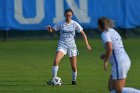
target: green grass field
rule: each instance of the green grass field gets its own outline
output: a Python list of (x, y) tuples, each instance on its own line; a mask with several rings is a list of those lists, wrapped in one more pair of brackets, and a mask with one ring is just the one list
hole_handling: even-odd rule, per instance
[[(97, 39), (94, 40), (90, 39), (89, 41), (93, 49), (91, 52), (88, 52), (86, 48), (83, 40), (77, 40), (77, 45), (80, 52), (80, 54), (78, 57), (78, 76), (77, 81), (78, 85), (76, 86), (72, 86), (71, 83), (71, 69), (69, 61), (69, 59), (66, 55), (62, 61), (61, 61), (58, 75), (60, 76), (63, 82), (63, 86), (57, 87), (49, 86), (45, 85), (47, 81), (51, 79), (51, 73), (52, 65), (55, 53), (57, 46), (57, 40), (13, 40), (6, 42), (0, 42), (0, 93), (109, 93), (107, 89), (107, 83), (110, 71), (105, 72), (103, 69), (103, 64), (101, 60), (99, 58), (100, 54), (103, 53), (104, 49), (103, 49), (101, 41)], [(132, 61), (132, 66), (130, 71), (128, 75), (127, 84), (127, 86), (131, 87), (140, 88), (140, 39), (126, 39), (128, 40), (124, 40), (124, 44), (127, 51)]]

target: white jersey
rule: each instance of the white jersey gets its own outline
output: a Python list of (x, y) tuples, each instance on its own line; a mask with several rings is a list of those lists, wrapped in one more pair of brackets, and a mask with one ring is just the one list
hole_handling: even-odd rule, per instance
[(110, 58), (110, 62), (112, 66), (112, 68), (111, 75), (113, 80), (125, 79), (127, 76), (127, 74), (131, 66), (131, 62), (126, 52), (125, 51), (122, 41), (121, 37), (118, 32), (111, 28), (109, 28), (109, 29), (103, 32), (102, 33), (101, 37), (102, 37), (103, 42), (106, 48), (106, 43), (109, 42), (113, 43), (112, 44), (113, 51), (111, 56)]
[(60, 38), (58, 47), (61, 47), (59, 46), (66, 48), (71, 48), (76, 47), (75, 41), (74, 36), (75, 38), (75, 31), (79, 32), (80, 33), (83, 29), (76, 21), (72, 20), (71, 21), (69, 24), (65, 22), (65, 20), (61, 21), (54, 25), (56, 26), (52, 27), (56, 30), (54, 31), (60, 31)]
[(110, 58), (110, 62), (114, 64), (115, 64), (115, 61), (119, 62), (123, 62), (121, 61), (125, 59), (129, 59), (129, 58), (126, 52), (125, 51), (121, 37), (118, 32), (111, 28), (109, 28), (109, 29), (104, 31), (103, 33), (102, 31), (101, 37), (105, 47), (106, 47), (106, 43), (109, 42), (113, 43), (112, 44), (112, 47), (113, 51), (111, 57)]

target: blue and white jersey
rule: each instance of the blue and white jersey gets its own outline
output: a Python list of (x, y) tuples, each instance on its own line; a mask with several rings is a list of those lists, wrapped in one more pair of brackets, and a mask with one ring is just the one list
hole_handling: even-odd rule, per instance
[(114, 30), (116, 29), (109, 28), (109, 29), (102, 32), (101, 37), (105, 47), (106, 47), (106, 43), (109, 42), (113, 43), (112, 44), (112, 47), (113, 51), (111, 57), (110, 56), (110, 61), (111, 63), (115, 63), (115, 61), (120, 62), (121, 62), (125, 59), (129, 60), (129, 58), (126, 52), (125, 51), (123, 44), (122, 39), (118, 32), (116, 31)]
[(62, 46), (61, 47), (69, 48), (76, 47), (75, 41), (74, 36), (75, 38), (75, 32), (76, 30), (79, 34), (83, 29), (76, 21), (72, 20), (71, 21), (69, 24), (65, 22), (65, 20), (64, 20), (62, 21), (61, 21), (54, 25), (56, 26), (52, 27), (56, 30), (54, 31), (60, 31), (60, 38), (58, 47)]

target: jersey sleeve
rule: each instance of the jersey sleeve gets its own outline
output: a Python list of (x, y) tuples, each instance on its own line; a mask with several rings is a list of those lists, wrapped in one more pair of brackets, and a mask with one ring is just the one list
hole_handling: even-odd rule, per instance
[(53, 27), (53, 28), (55, 31), (59, 31), (61, 27), (61, 22), (56, 23)]
[(101, 36), (102, 40), (104, 44), (108, 42), (112, 42), (109, 32), (103, 32)]
[(75, 21), (76, 29), (75, 30), (79, 33), (83, 30), (82, 26), (76, 22)]

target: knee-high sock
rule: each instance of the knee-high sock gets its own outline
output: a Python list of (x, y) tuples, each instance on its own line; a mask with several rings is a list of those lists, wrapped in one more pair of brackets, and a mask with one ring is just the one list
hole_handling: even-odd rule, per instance
[(76, 81), (77, 75), (77, 70), (76, 72), (72, 72), (72, 81)]
[[(135, 88), (125, 87), (122, 89), (122, 93), (140, 93), (140, 90), (134, 89)], [(117, 91), (113, 90), (109, 93), (117, 93), (115, 92)]]
[(59, 66), (53, 66), (52, 71), (52, 75), (53, 77), (57, 77), (57, 74)]

